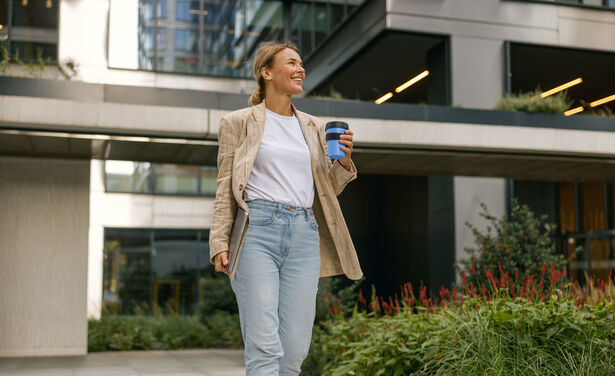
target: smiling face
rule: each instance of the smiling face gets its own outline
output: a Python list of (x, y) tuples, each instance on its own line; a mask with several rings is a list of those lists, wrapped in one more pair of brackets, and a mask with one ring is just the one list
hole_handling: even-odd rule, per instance
[(305, 77), (305, 71), (300, 57), (297, 52), (289, 48), (286, 48), (276, 54), (270, 67), (261, 69), (261, 75), (265, 81), (267, 94), (281, 95), (285, 95), (289, 96), (302, 93), (303, 89), (302, 87)]

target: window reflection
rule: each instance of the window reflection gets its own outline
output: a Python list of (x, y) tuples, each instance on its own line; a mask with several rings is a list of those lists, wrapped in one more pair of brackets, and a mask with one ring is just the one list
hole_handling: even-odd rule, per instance
[(119, 161), (108, 160), (105, 163), (105, 186), (107, 192), (141, 193), (179, 195), (215, 195), (217, 171), (216, 166), (202, 166), (167, 164), (154, 164), (147, 162)]
[(195, 23), (199, 22), (198, 21), (199, 7), (199, 1), (176, 1), (176, 20)]
[(201, 189), (200, 193), (206, 195), (215, 195), (217, 186), (216, 177), (217, 179), (217, 171), (216, 167), (212, 166), (205, 166), (201, 168)]
[[(58, 27), (58, 0), (0, 0), (0, 42), (4, 43), (11, 55), (25, 62), (31, 62), (40, 59), (52, 62), (57, 61)], [(11, 29), (9, 34), (9, 24)], [(10, 13), (9, 8), (13, 9)]]
[(8, 1), (10, 0), (0, 0), (0, 26), (2, 26), (0, 29), (0, 35), (8, 30)]
[(152, 193), (151, 185), (149, 179), (152, 173), (152, 167), (151, 163), (147, 162), (117, 161), (105, 161), (105, 176), (106, 190), (112, 192)]
[(217, 277), (211, 267), (209, 260), (208, 230), (160, 229), (153, 230), (143, 229), (107, 229), (105, 230), (104, 251), (103, 298), (103, 315), (166, 312), (193, 313), (202, 293), (200, 286), (207, 286), (207, 281)]
[[(252, 77), (250, 63), (254, 53), (263, 41), (289, 39), (298, 44), (301, 53), (305, 55), (313, 52), (364, 0), (310, 0), (290, 2), (290, 7), (285, 7), (283, 0), (237, 0), (233, 1), (213, 0), (174, 0), (160, 1), (157, 6), (155, 0), (139, 0), (139, 12), (138, 31), (139, 35), (138, 66), (131, 66), (127, 61), (126, 66), (113, 66), (118, 68), (141, 69), (169, 72), (177, 72), (236, 77)], [(285, 18), (289, 20), (291, 27), (287, 36), (284, 31)], [(114, 50), (115, 41), (110, 41), (110, 50)], [(127, 28), (126, 33), (133, 32)]]
[(104, 252), (103, 305), (108, 312), (117, 314), (126, 313), (133, 313), (148, 309), (150, 298), (150, 288), (151, 248), (150, 231), (142, 230), (107, 229), (105, 235)]
[(186, 166), (166, 164), (155, 165), (155, 193), (163, 193), (194, 194), (198, 194), (198, 178), (199, 170), (197, 166)]
[(59, 0), (22, 0), (20, 1), (13, 1), (12, 7), (13, 5), (12, 26), (19, 26), (41, 28), (57, 29), (58, 25), (58, 4)]

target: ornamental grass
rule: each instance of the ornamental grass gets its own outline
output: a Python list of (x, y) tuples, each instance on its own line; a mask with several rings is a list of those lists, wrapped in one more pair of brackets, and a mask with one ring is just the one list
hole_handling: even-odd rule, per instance
[(615, 375), (615, 288), (612, 271), (606, 280), (587, 278), (588, 283), (583, 287), (569, 280), (565, 268), (557, 269), (554, 262), (550, 267), (544, 264), (539, 274), (527, 276), (511, 275), (500, 270), (501, 277), (495, 279), (494, 272), (488, 269), (484, 276), (487, 283), (473, 283), (462, 272), (462, 283), (454, 288), (442, 288), (435, 294), (428, 294), (426, 287), (419, 288), (416, 296), (411, 284), (404, 284), (399, 294), (385, 299), (376, 295), (374, 288), (368, 301), (360, 290), (352, 312), (345, 312), (341, 302), (326, 296), (321, 298), (329, 301), (330, 319), (321, 321), (314, 329), (310, 353), (304, 364), (302, 375), (435, 375)]

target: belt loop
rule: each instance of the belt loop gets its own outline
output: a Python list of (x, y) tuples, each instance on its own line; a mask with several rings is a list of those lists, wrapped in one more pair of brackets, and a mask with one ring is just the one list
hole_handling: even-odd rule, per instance
[(279, 217), (282, 211), (282, 205), (281, 203), (277, 203), (276, 216)]

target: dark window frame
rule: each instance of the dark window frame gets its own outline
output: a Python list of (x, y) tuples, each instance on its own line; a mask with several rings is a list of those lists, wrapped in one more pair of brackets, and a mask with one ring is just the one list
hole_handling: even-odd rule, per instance
[[(54, 43), (50, 43), (27, 41), (13, 41), (12, 35), (14, 3), (19, 0), (7, 0), (7, 24), (3, 26), (7, 28), (7, 38), (4, 42), (6, 49), (12, 57), (12, 46), (13, 42), (35, 43), (55, 45), (56, 49), (55, 56), (49, 56), (52, 58), (48, 61), (45, 60), (45, 64), (56, 65), (58, 64), (59, 40), (59, 36), (60, 20), (59, 16), (60, 12), (60, 7), (62, 6), (62, 2), (58, 0), (56, 7), (57, 9), (56, 16), (56, 27), (55, 31), (58, 36)], [(24, 58), (19, 56), (20, 60), (25, 63), (36, 62), (36, 58)], [(21, 27), (28, 28), (27, 26), (19, 26)], [(50, 28), (43, 28), (46, 29), (53, 30)]]

